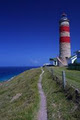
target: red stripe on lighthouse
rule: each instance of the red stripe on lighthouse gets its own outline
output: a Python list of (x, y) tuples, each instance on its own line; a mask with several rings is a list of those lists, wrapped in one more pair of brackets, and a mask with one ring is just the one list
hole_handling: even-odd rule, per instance
[(60, 28), (60, 32), (66, 31), (67, 32), (71, 31), (70, 30), (69, 26), (61, 26)]
[(70, 43), (70, 37), (60, 37), (60, 42), (63, 42)]

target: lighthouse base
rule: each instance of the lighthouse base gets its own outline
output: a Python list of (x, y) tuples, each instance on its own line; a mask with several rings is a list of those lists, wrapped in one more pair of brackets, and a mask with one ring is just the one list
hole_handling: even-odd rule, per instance
[(66, 58), (60, 58), (59, 65), (60, 66), (67, 66), (68, 64), (68, 62)]
[(63, 66), (67, 66), (68, 64), (68, 60), (65, 58), (57, 57), (58, 62), (58, 66), (62, 67)]

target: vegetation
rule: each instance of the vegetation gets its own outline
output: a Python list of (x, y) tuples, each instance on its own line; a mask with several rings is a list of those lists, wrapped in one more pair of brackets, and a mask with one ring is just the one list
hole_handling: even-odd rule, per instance
[(68, 65), (68, 69), (73, 70), (79, 70), (80, 72), (80, 63), (76, 63), (76, 59), (74, 63), (75, 64), (70, 64)]
[[(46, 94), (47, 104), (48, 120), (80, 120), (80, 106), (76, 105), (78, 104), (73, 103), (73, 102), (72, 100), (68, 100), (65, 95), (60, 85), (57, 84), (56, 81), (55, 82), (52, 76), (52, 74), (50, 74), (50, 73), (47, 69), (43, 69), (45, 70), (43, 77), (43, 79), (42, 83), (45, 94)], [(59, 68), (58, 68), (56, 68), (56, 72), (58, 71), (59, 74), (60, 70)]]
[[(42, 71), (38, 68), (39, 69), (34, 69), (27, 71), (24, 72), (10, 81), (7, 81), (0, 84), (0, 120), (36, 120), (37, 112), (39, 105), (39, 95), (37, 83), (38, 83), (39, 76), (41, 72)], [(66, 74), (66, 78), (69, 84), (73, 85), (74, 86), (79, 89), (80, 87), (80, 81), (79, 83), (80, 75), (80, 71), (73, 70), (69, 70), (66, 68), (60, 67), (62, 68), (56, 67), (48, 67), (48, 70), (44, 68), (45, 71), (43, 75), (42, 85), (45, 93), (46, 95), (47, 102), (48, 120), (80, 120), (80, 105), (76, 103), (69, 99), (67, 99), (67, 97), (65, 94), (65, 93), (61, 87), (61, 85), (57, 84), (55, 80), (53, 78), (52, 73), (55, 75), (62, 81), (62, 71), (65, 70)], [(71, 92), (73, 92), (73, 89), (71, 89)]]
[(31, 69), (33, 70), (26, 71), (21, 74), (13, 79), (13, 80), (2, 83), (2, 85), (0, 85), (0, 120), (35, 120), (36, 112), (38, 108), (39, 100), (39, 96), (37, 84), (38, 82), (39, 76), (41, 72), (41, 70), (39, 69), (33, 69), (35, 70)]
[(68, 68), (66, 67), (53, 67), (49, 68), (49, 69), (53, 70), (53, 74), (56, 75), (62, 82), (62, 71), (65, 71), (66, 75), (66, 79), (68, 84), (72, 85), (74, 87), (79, 89), (80, 91), (80, 71), (76, 70), (68, 70)]

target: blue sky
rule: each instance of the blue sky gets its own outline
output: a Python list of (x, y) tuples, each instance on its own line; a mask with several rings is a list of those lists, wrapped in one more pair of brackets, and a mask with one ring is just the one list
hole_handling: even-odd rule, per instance
[(78, 0), (73, 0), (75, 1), (70, 0), (64, 1), (66, 0), (4, 0), (0, 1), (0, 66), (34, 66), (41, 65), (47, 62), (48, 62), (50, 57), (54, 57), (58, 56), (59, 52), (59, 23), (58, 23), (62, 13), (64, 12), (67, 14), (70, 21), (71, 42), (71, 49), (72, 53), (77, 50), (80, 49), (80, 7), (80, 1)]

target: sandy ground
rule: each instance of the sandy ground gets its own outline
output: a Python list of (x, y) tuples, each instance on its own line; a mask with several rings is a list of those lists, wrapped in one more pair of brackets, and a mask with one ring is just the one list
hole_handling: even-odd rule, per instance
[(42, 83), (41, 85), (42, 77), (42, 76), (44, 72), (42, 68), (41, 67), (42, 71), (42, 72), (39, 79), (38, 86), (40, 97), (40, 106), (38, 114), (38, 120), (47, 120), (47, 110), (46, 101), (46, 97), (42, 88)]

